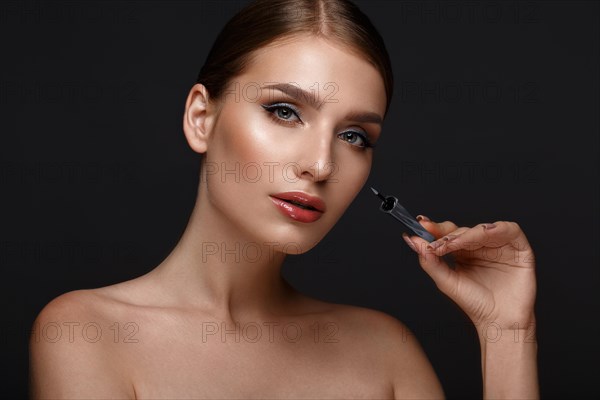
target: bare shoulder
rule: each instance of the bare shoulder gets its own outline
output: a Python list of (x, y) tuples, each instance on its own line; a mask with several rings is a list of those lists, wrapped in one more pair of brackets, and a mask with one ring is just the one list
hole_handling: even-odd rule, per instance
[(76, 290), (65, 293), (58, 296), (45, 305), (37, 316), (37, 320), (47, 320), (55, 318), (70, 317), (91, 312), (94, 307), (91, 305), (98, 304), (99, 296), (95, 293), (95, 289), (83, 289), (81, 290)]
[(421, 398), (434, 399), (440, 399), (445, 397), (441, 384), (428, 358), (416, 336), (403, 322), (391, 315), (381, 311), (364, 307), (345, 305), (336, 305), (334, 310), (339, 317), (340, 335), (344, 337), (349, 337), (353, 346), (358, 346), (369, 354), (375, 355), (377, 362), (384, 367), (385, 373), (389, 375), (396, 399), (407, 398), (417, 399)]
[(108, 313), (112, 302), (95, 289), (71, 291), (56, 297), (43, 307), (34, 321), (29, 342), (30, 364), (30, 397), (35, 399), (42, 398), (126, 398), (135, 396), (133, 388), (119, 369), (119, 343), (111, 340), (110, 324)]
[(96, 326), (103, 323), (107, 323), (117, 315), (122, 314), (126, 308), (127, 312), (131, 312), (132, 308), (112, 294), (120, 284), (94, 289), (84, 289), (71, 291), (60, 295), (53, 299), (44, 306), (37, 316), (34, 324), (34, 328), (38, 326), (42, 329), (49, 330), (55, 323), (76, 326), (81, 325), (86, 326)]

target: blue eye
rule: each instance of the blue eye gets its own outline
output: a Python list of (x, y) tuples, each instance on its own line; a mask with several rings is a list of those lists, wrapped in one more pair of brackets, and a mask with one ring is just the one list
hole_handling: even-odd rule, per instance
[[(349, 143), (357, 147), (367, 148), (374, 147), (364, 134), (354, 131), (347, 131), (337, 135)], [(360, 144), (354, 144), (358, 142)]]
[[(301, 123), (300, 117), (301, 113), (298, 109), (290, 104), (286, 103), (278, 103), (274, 104), (261, 105), (270, 115), (277, 122), (281, 122), (285, 124), (294, 124), (299, 122)], [(296, 117), (297, 121), (291, 118)]]

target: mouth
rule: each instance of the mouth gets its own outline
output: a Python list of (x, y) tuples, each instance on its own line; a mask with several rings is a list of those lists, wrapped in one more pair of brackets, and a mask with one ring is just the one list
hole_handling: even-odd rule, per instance
[(306, 210), (318, 211), (317, 209), (312, 206), (308, 206), (298, 202), (289, 200), (279, 199), (285, 202)]
[(309, 195), (305, 193), (301, 192), (285, 192), (271, 195), (271, 197), (282, 200), (288, 203), (303, 209), (324, 213), (326, 208), (324, 201), (317, 197)]
[(279, 193), (270, 196), (274, 204), (282, 214), (298, 222), (307, 223), (314, 222), (321, 218), (325, 211), (325, 203), (319, 198), (300, 192), (287, 192), (285, 193)]

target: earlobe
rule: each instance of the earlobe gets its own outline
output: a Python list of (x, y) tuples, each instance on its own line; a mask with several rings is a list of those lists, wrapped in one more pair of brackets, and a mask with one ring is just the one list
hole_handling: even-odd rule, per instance
[(213, 108), (209, 101), (209, 95), (207, 90), (204, 85), (197, 83), (191, 88), (186, 101), (183, 122), (183, 130), (189, 145), (196, 153), (203, 153), (207, 151), (208, 140), (212, 128), (213, 114)]

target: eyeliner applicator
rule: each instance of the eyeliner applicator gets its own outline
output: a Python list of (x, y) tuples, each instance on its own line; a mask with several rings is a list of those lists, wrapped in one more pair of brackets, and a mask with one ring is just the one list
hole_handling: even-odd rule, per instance
[(435, 239), (408, 211), (401, 205), (399, 203), (397, 198), (393, 196), (385, 196), (375, 189), (371, 187), (373, 193), (382, 200), (379, 210), (390, 215), (398, 220), (418, 236), (429, 242), (435, 241)]

